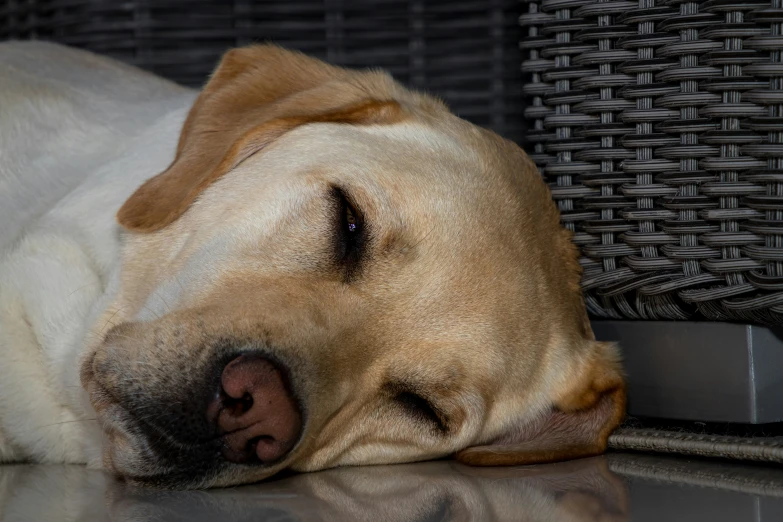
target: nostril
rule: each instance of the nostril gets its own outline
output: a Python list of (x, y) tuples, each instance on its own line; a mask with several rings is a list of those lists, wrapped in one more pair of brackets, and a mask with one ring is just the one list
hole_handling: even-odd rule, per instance
[(224, 457), (231, 462), (246, 463), (255, 460), (263, 464), (279, 460), (293, 448), (301, 430), (301, 414), (297, 404), (289, 390), (283, 374), (277, 366), (270, 361), (257, 355), (243, 355), (228, 363), (222, 372), (220, 379), (221, 388), (216, 398), (208, 408), (207, 415), (216, 425), (217, 433), (222, 436)]
[(272, 437), (268, 435), (263, 435), (250, 439), (247, 449), (251, 455), (255, 455), (257, 458), (258, 454), (259, 446), (263, 448), (270, 447), (275, 445), (277, 441)]
[(267, 444), (275, 442), (275, 440), (273, 437), (266, 435), (255, 437), (249, 440), (249, 445), (254, 451), (257, 446), (260, 442)]
[(228, 414), (238, 417), (251, 410), (254, 402), (252, 395), (246, 391), (239, 399), (235, 399), (229, 396), (223, 391), (220, 398), (224, 411)]
[(248, 393), (246, 392), (243, 396), (240, 401), (240, 405), (243, 411), (248, 411), (252, 408), (253, 404), (253, 400), (252, 396)]
[(249, 464), (255, 462), (261, 464), (269, 463), (279, 459), (286, 452), (285, 445), (273, 437), (268, 435), (264, 435), (248, 438), (242, 434), (233, 433), (225, 435), (224, 439), (223, 456), (232, 463)]

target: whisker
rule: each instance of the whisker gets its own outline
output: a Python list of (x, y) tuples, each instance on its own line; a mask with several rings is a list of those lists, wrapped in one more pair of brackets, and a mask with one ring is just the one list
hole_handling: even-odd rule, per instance
[(425, 241), (429, 236), (437, 227), (437, 225), (433, 225), (433, 227), (418, 241), (409, 248), (415, 248)]
[(33, 429), (41, 429), (55, 426), (73, 423), (80, 422), (94, 422), (98, 420), (96, 417), (91, 419), (79, 419), (75, 420), (65, 421), (49, 424), (38, 426)]
[(98, 282), (91, 282), (76, 289), (67, 295), (67, 297), (69, 297), (83, 289), (92, 286), (101, 284)]

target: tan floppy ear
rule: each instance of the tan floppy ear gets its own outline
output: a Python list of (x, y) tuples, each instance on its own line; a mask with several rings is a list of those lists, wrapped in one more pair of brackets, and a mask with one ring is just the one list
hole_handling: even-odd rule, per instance
[(625, 415), (626, 395), (624, 380), (621, 373), (616, 345), (589, 340), (593, 349), (591, 357), (584, 363), (580, 378), (554, 403), (552, 410), (537, 421), (517, 429), (491, 444), (467, 448), (457, 453), (456, 458), (465, 464), (485, 466), (537, 464), (598, 455), (605, 452), (609, 435), (622, 421)]
[[(117, 214), (118, 222), (127, 229), (138, 232), (154, 232), (175, 221), (210, 184), (286, 132), (302, 124), (320, 122), (359, 124), (388, 123), (400, 120), (402, 113), (400, 105), (386, 94), (383, 88), (390, 79), (381, 73), (366, 73), (344, 70), (298, 53), (270, 45), (257, 45), (233, 50), (226, 54), (190, 110), (182, 129), (174, 161), (166, 170), (146, 182), (126, 201)], [(373, 91), (373, 81), (379, 85), (377, 97)]]

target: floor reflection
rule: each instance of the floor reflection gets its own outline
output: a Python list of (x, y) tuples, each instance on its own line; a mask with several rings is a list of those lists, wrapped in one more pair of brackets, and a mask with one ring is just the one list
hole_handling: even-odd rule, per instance
[(340, 521), (401, 522), (462, 521), (595, 521), (619, 522), (629, 520), (626, 482), (610, 471), (605, 457), (529, 468), (471, 468), (449, 461), (394, 466), (335, 469), (317, 473), (297, 475), (252, 486), (211, 491), (159, 491), (132, 487), (80, 467), (46, 466), (0, 466), (0, 518), (3, 522), (40, 521), (189, 521)]

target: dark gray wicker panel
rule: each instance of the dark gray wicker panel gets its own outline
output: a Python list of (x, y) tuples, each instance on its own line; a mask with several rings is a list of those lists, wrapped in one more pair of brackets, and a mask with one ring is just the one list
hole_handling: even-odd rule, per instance
[(521, 9), (517, 0), (320, 0), (6, 0), (0, 8), (0, 39), (38, 38), (52, 40), (112, 56), (191, 86), (201, 85), (223, 51), (231, 47), (265, 40), (301, 50), (340, 65), (356, 67), (380, 66), (389, 70), (404, 83), (440, 95), (459, 115), (519, 142), (523, 129), (518, 17)]
[(584, 282), (590, 314), (597, 317), (647, 319), (702, 318), (780, 324), (783, 320), (783, 83), (783, 0), (607, 0), (526, 0), (528, 12), (519, 19), (529, 36), (522, 39), (523, 71), (530, 73), (524, 91), (528, 98), (529, 149), (548, 180), (566, 225), (583, 251)]

